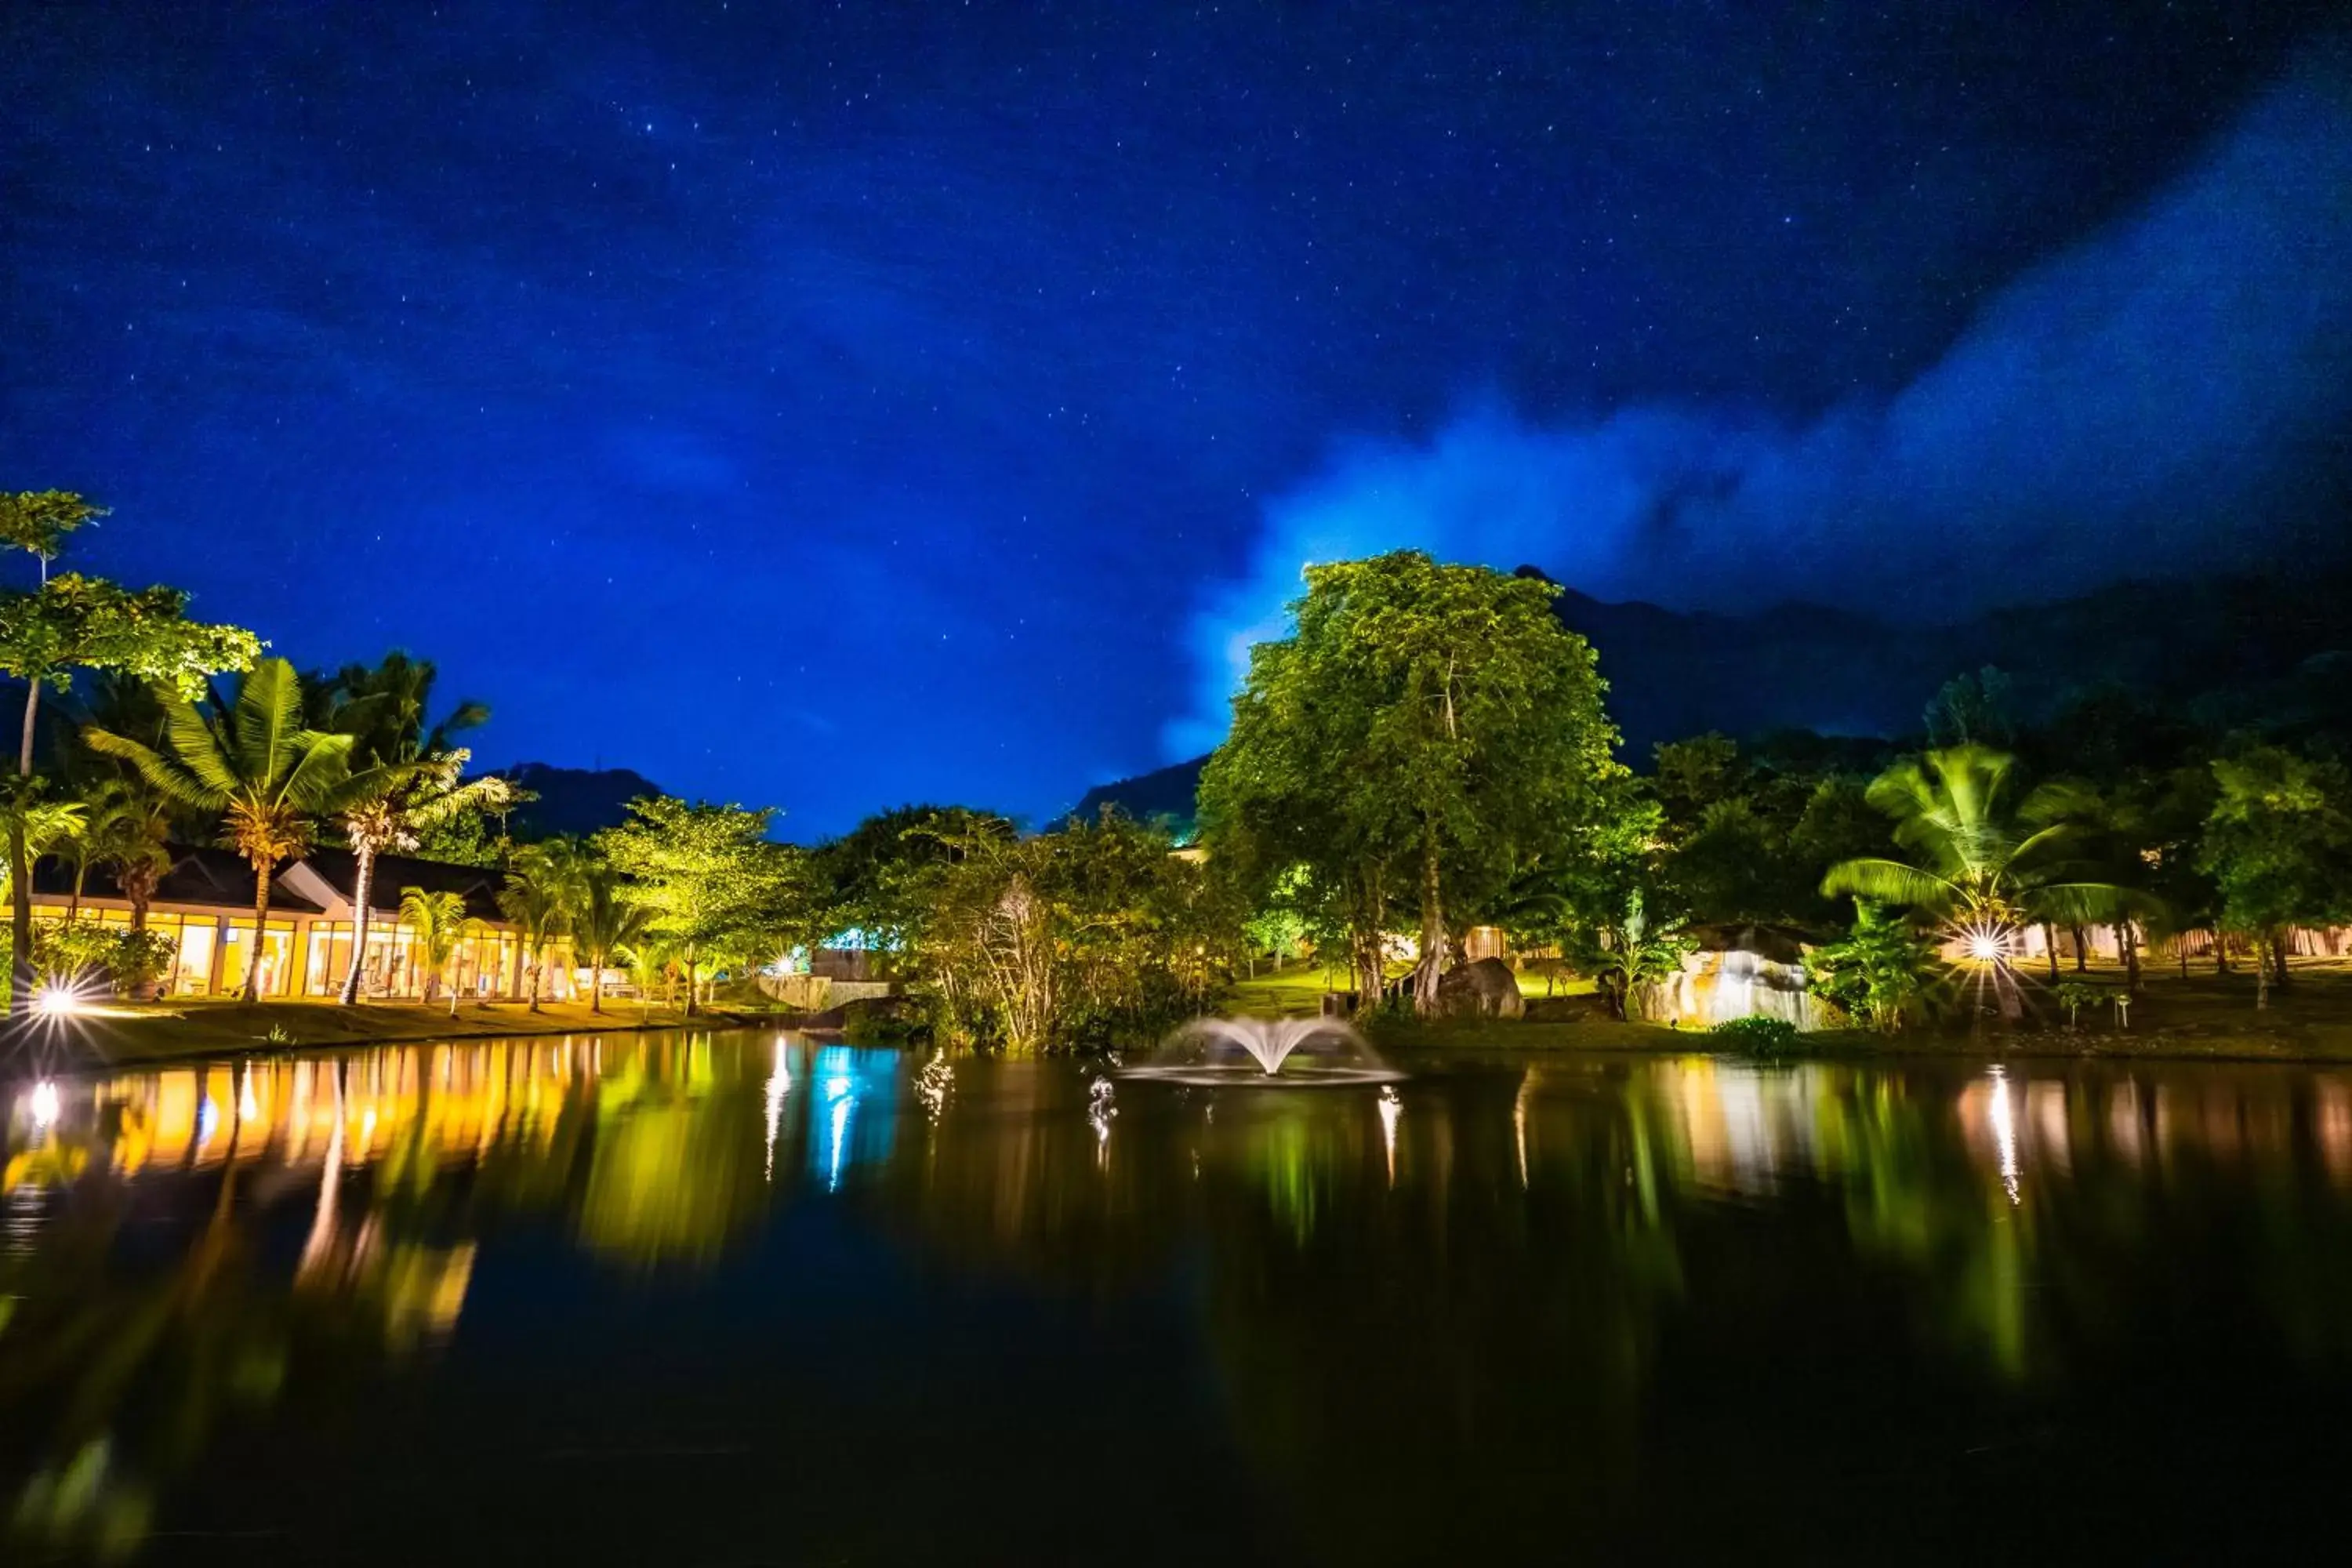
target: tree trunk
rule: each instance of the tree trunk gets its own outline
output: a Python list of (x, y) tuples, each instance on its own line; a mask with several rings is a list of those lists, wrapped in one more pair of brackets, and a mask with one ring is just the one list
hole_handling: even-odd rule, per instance
[(30, 1009), (34, 986), (32, 943), (31, 867), (21, 816), (9, 828), (8, 844), (12, 918), (10, 1016), (21, 1016)]
[(35, 679), (28, 682), (28, 689), (23, 710), (19, 777), (28, 777), (32, 774), (35, 741), (41, 680)]
[(2217, 975), (2226, 976), (2231, 973), (2227, 952), (2225, 931), (2216, 923), (2211, 933), (2213, 937), (2212, 950)]
[(2256, 931), (2255, 972), (2257, 982), (2257, 1010), (2267, 1009), (2269, 1000), (2271, 970), (2266, 949), (2270, 939), (2267, 927)]
[(2286, 960), (2286, 948), (2287, 937), (2284, 930), (2273, 931), (2271, 940), (2271, 959), (2274, 965), (2273, 983), (2277, 988), (2285, 988), (2289, 980), (2289, 972)]
[(2087, 973), (2087, 948), (2086, 932), (2082, 926), (2076, 925), (2070, 928), (2074, 945), (2074, 958), (2076, 973)]
[[(150, 895), (142, 872), (132, 874), (125, 879), (129, 883), (122, 889), (131, 905), (130, 928), (134, 937), (143, 935), (148, 926)], [(143, 973), (131, 989), (130, 999), (134, 1002), (149, 1002), (154, 1000), (156, 978)]]
[(243, 1001), (251, 1005), (257, 1002), (259, 979), (266, 942), (267, 916), (270, 900), (272, 865), (257, 863), (255, 910), (255, 944), (249, 958), (247, 973), (243, 989)]
[(528, 1011), (534, 1014), (541, 1012), (541, 984), (546, 958), (546, 947), (541, 943), (537, 949), (530, 967), (530, 992)]
[(360, 998), (361, 981), (370, 922), (373, 871), (375, 852), (373, 841), (362, 837), (354, 843), (356, 865), (352, 924), (352, 948), (339, 999), (343, 1005), (355, 1005)]
[(2042, 928), (2045, 940), (2046, 956), (2050, 980), (2054, 983), (2060, 978), (2061, 973), (2054, 924), (2045, 921)]
[(603, 982), (605, 954), (600, 952), (593, 955), (593, 966), (592, 973), (591, 995), (591, 1015), (601, 1015)]
[(79, 901), (83, 891), (87, 868), (87, 860), (77, 854), (74, 874), (68, 902), (68, 923), (78, 921)]
[(686, 962), (686, 991), (687, 994), (685, 1016), (689, 1018), (696, 1017), (698, 988), (698, 961), (689, 957)]
[(1433, 830), (1425, 833), (1423, 853), (1421, 951), (1415, 974), (1415, 1012), (1422, 1016), (1433, 1016), (1439, 1008), (1439, 986), (1444, 962), (1446, 935), (1442, 905), (1438, 848)]
[(2126, 994), (2137, 994), (2142, 988), (2141, 968), (2136, 932), (2128, 921), (2116, 922), (2116, 929), (2119, 950), (2126, 967)]

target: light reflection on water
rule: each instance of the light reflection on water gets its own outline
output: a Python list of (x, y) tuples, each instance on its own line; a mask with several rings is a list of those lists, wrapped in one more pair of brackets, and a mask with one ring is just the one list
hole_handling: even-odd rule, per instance
[[(363, 1469), (312, 1473), (311, 1437), (369, 1442), (373, 1375), (420, 1391), (423, 1428), (378, 1457), (411, 1494), (479, 1485), (441, 1440), (479, 1427), (554, 1453), (623, 1451), (693, 1410), (677, 1452), (777, 1454), (781, 1469), (745, 1496), (868, 1496), (878, 1515), (822, 1542), (839, 1555), (919, 1558), (954, 1531), (925, 1510), (991, 1506), (944, 1479), (929, 1504), (882, 1489), (867, 1468), (920, 1430), (978, 1453), (1014, 1440), (1081, 1467), (1129, 1450), (1259, 1479), (1228, 1519), (1167, 1505), (1165, 1552), (1378, 1560), (1442, 1552), (1465, 1516), (1532, 1542), (1572, 1522), (1595, 1542), (1698, 1552), (1726, 1538), (1812, 1549), (1797, 1479), (1840, 1466), (1939, 1478), (1958, 1451), (2012, 1488), (2098, 1466), (2155, 1465), (2193, 1428), (2250, 1451), (2296, 1436), (2299, 1405), (2352, 1394), (2352, 1079), (2330, 1070), (2058, 1063), (1755, 1066), (1712, 1057), (1426, 1063), (1410, 1082), (1358, 1092), (1125, 1086), (1073, 1063), (916, 1058), (770, 1034), (670, 1034), (398, 1047), (12, 1085), (0, 1099), (0, 1476), (23, 1533), (60, 1555), (136, 1552), (158, 1528), (251, 1522), (369, 1560), (427, 1532), (351, 1541), (328, 1506)], [(651, 1548), (593, 1488), (560, 1521), (506, 1492), (472, 1510), (620, 1561)], [(1890, 1547), (1962, 1539), (1968, 1517), (1856, 1502), (1841, 1529)], [(791, 1318), (897, 1373), (832, 1387), (772, 1325)], [(2149, 1471), (2142, 1526), (2179, 1530), (2197, 1493)], [(762, 1538), (749, 1503), (709, 1502), (712, 1552)], [(2247, 1371), (2244, 1387), (2175, 1373), (2218, 1340)], [(563, 1443), (531, 1436), (534, 1409), (565, 1409)], [(506, 1392), (484, 1410), (479, 1342)], [(253, 1463), (285, 1486), (217, 1484)]]

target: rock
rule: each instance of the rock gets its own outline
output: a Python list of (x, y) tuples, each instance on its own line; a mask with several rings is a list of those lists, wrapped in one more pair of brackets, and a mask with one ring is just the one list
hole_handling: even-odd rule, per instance
[(1528, 999), (1525, 1004), (1524, 1018), (1529, 1022), (1550, 1023), (1568, 1023), (1609, 1018), (1608, 1008), (1605, 1000), (1593, 993)]
[(1439, 1015), (1454, 1017), (1519, 1018), (1526, 1010), (1515, 973), (1500, 959), (1486, 958), (1451, 969), (1439, 979)]

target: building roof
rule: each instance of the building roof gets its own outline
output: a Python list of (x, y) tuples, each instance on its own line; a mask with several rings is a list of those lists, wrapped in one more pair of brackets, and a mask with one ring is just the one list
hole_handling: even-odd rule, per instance
[[(373, 910), (393, 914), (399, 909), (404, 889), (414, 886), (429, 892), (456, 892), (464, 899), (467, 916), (495, 921), (502, 919), (496, 899), (505, 884), (504, 873), (493, 868), (445, 863), (406, 857), (379, 855), (375, 860), (368, 901)], [(357, 881), (356, 856), (346, 848), (315, 848), (303, 861), (348, 901)]]
[[(393, 856), (377, 857), (368, 901), (372, 909), (386, 915), (396, 913), (406, 887), (458, 893), (469, 917), (496, 921), (502, 919), (497, 901), (505, 877), (496, 869)], [(254, 902), (254, 876), (248, 864), (235, 853), (215, 847), (174, 845), (173, 868), (159, 882), (152, 902), (249, 913)], [(347, 906), (356, 882), (356, 857), (348, 849), (318, 848), (298, 860), (282, 863), (272, 880), (271, 912), (320, 916), (331, 907), (289, 885), (299, 881), (315, 893), (321, 881)], [(45, 900), (65, 900), (72, 894), (72, 873), (62, 860), (47, 857), (36, 865), (33, 880), (36, 894)], [(84, 880), (84, 899), (120, 901), (123, 896), (112, 873), (93, 867)]]
[[(255, 880), (250, 865), (233, 852), (213, 847), (171, 846), (173, 867), (160, 879), (152, 900), (152, 903), (250, 911), (254, 902)], [(33, 883), (37, 896), (67, 900), (72, 893), (72, 870), (59, 859), (46, 857), (35, 866)], [(271, 911), (317, 915), (324, 912), (323, 907), (285, 887), (282, 868), (272, 883)], [(93, 867), (83, 882), (84, 898), (121, 900), (122, 894), (111, 872)]]

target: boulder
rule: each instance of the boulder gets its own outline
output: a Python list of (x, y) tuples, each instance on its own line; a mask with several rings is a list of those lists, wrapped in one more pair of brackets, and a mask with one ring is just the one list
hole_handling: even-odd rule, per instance
[(1515, 972), (1500, 959), (1486, 958), (1448, 970), (1439, 981), (1439, 1011), (1442, 1016), (1458, 1017), (1520, 1018), (1526, 1009)]
[(1608, 1019), (1610, 1016), (1605, 999), (1590, 993), (1527, 999), (1523, 1016), (1527, 1021), (1541, 1023), (1570, 1023)]

